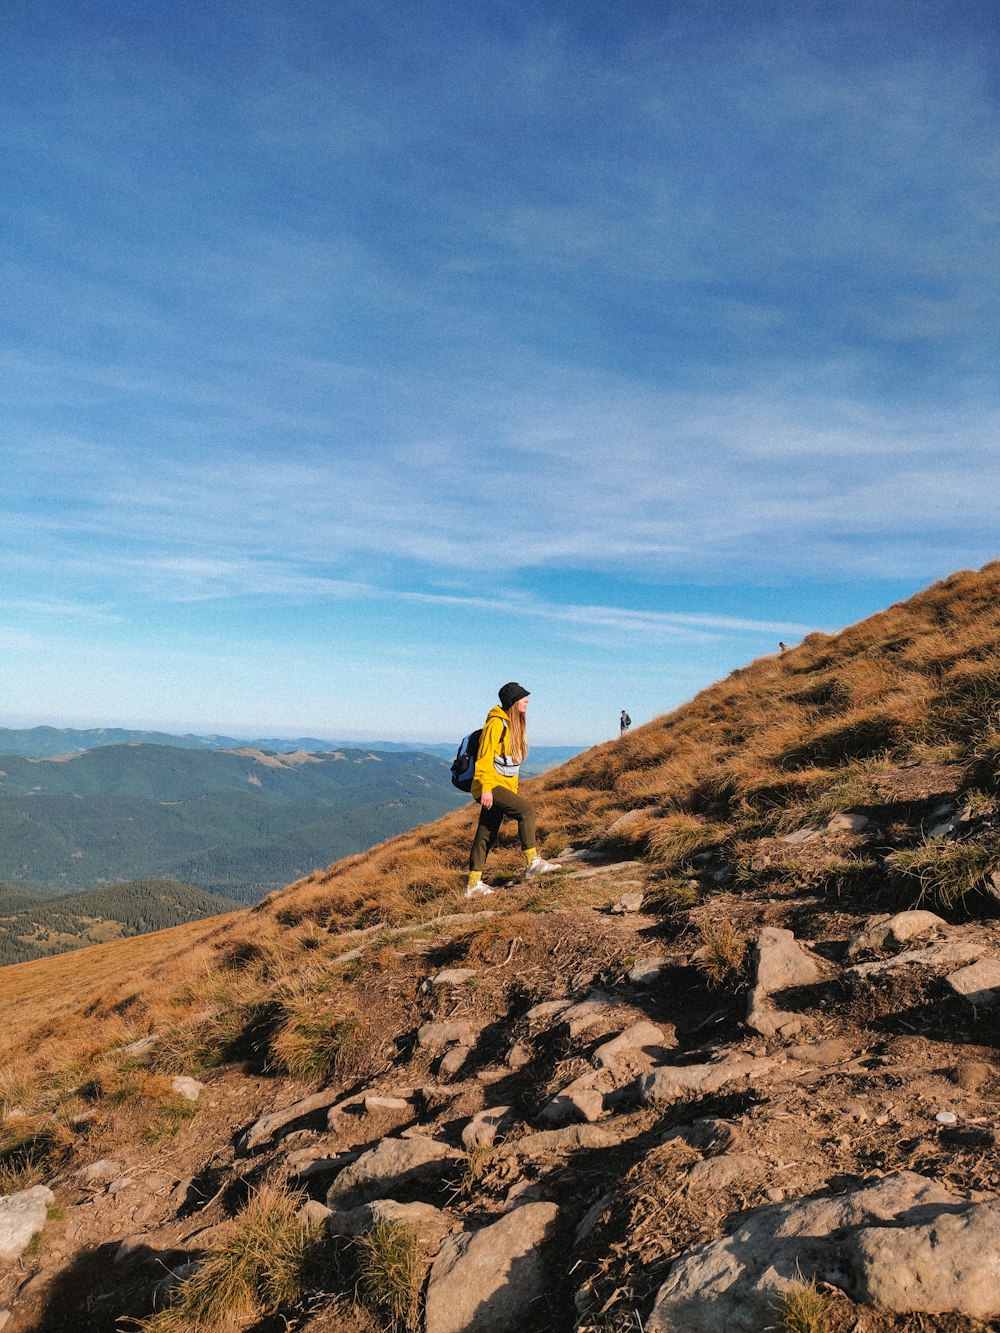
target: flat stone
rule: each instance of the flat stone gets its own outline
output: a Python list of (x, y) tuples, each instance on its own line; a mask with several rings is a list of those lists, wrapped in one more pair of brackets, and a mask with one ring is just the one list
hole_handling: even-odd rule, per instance
[(592, 1057), (592, 1063), (598, 1068), (611, 1068), (619, 1058), (632, 1051), (641, 1051), (657, 1059), (662, 1059), (665, 1052), (677, 1045), (676, 1033), (672, 1031), (668, 1036), (661, 1027), (643, 1019), (631, 1025), (613, 1038), (597, 1047)]
[(322, 1204), (318, 1200), (308, 1199), (298, 1210), (296, 1215), (303, 1225), (311, 1229), (324, 1227), (333, 1215), (332, 1210)]
[(769, 1174), (770, 1169), (767, 1163), (757, 1156), (750, 1154), (725, 1153), (697, 1163), (692, 1167), (688, 1177), (689, 1187), (709, 1193), (713, 1193), (727, 1189), (737, 1184), (760, 1179)]
[(466, 1045), (456, 1045), (447, 1050), (442, 1056), (437, 1068), (437, 1075), (449, 1079), (459, 1073), (466, 1063), (471, 1053), (470, 1047)]
[(621, 1006), (622, 1001), (603, 992), (593, 991), (582, 1001), (565, 1010), (561, 1015), (561, 1023), (567, 1027), (572, 1038), (601, 1023), (617, 1008)]
[(432, 987), (457, 987), (464, 984), (477, 975), (476, 969), (462, 968), (444, 969), (429, 979)]
[(955, 823), (952, 819), (936, 824), (930, 828), (927, 836), (933, 838), (938, 838), (943, 837), (953, 832), (955, 828)]
[(523, 1328), (525, 1310), (543, 1295), (551, 1277), (544, 1259), (543, 1243), (556, 1222), (558, 1210), (554, 1203), (528, 1202), (480, 1230), (446, 1238), (431, 1269), (426, 1293), (424, 1333), (516, 1333)]
[(655, 985), (663, 976), (669, 967), (665, 960), (659, 955), (638, 961), (627, 974), (629, 982), (636, 986), (643, 987)]
[(910, 941), (935, 931), (947, 931), (947, 923), (933, 912), (917, 909), (897, 913), (890, 916), (879, 916), (871, 918), (866, 925), (865, 930), (851, 940), (847, 952), (848, 957), (854, 957), (863, 952), (899, 951)]
[(530, 1159), (557, 1153), (587, 1149), (611, 1147), (619, 1141), (616, 1135), (597, 1125), (583, 1124), (529, 1134), (502, 1147), (501, 1152), (504, 1156), (514, 1156)]
[(121, 1176), (124, 1170), (124, 1165), (119, 1161), (108, 1159), (101, 1159), (80, 1169), (77, 1176), (84, 1184), (93, 1185), (107, 1185)]
[[(297, 1120), (323, 1109), (331, 1108), (342, 1098), (338, 1089), (324, 1089), (284, 1108), (267, 1114), (252, 1125), (238, 1140), (238, 1151), (243, 1154), (249, 1153), (261, 1144), (271, 1139), (281, 1129)], [(335, 1117), (332, 1109), (328, 1117), (328, 1123)]]
[(499, 1132), (508, 1127), (513, 1120), (510, 1106), (496, 1106), (477, 1111), (463, 1128), (461, 1135), (462, 1144), (468, 1150), (491, 1145)]
[(638, 1078), (639, 1097), (644, 1105), (654, 1105), (674, 1102), (698, 1095), (713, 1093), (733, 1084), (745, 1082), (752, 1086), (756, 1080), (772, 1069), (777, 1061), (768, 1057), (751, 1057), (730, 1055), (707, 1063), (682, 1066), (663, 1066)]
[(778, 840), (789, 845), (798, 845), (806, 842), (816, 837), (820, 836), (821, 830), (815, 828), (809, 827), (804, 828), (783, 836)]
[(149, 1035), (125, 1045), (121, 1049), (121, 1053), (134, 1058), (147, 1053), (156, 1043), (156, 1037)]
[(471, 1024), (465, 1020), (443, 1020), (422, 1025), (417, 1032), (417, 1044), (419, 1048), (433, 1054), (443, 1051), (449, 1046), (458, 1045), (470, 1047), (474, 1044), (475, 1036)]
[(822, 1041), (791, 1046), (787, 1053), (791, 1059), (800, 1062), (823, 1066), (837, 1063), (850, 1058), (853, 1053), (853, 1046), (843, 1038), (829, 1038)]
[(531, 1047), (522, 1042), (515, 1042), (509, 1049), (505, 1062), (510, 1070), (518, 1070), (531, 1062), (533, 1055)]
[(366, 1112), (375, 1113), (389, 1111), (412, 1112), (412, 1102), (402, 1096), (377, 1095), (365, 1095), (363, 1103)]
[(174, 1076), (171, 1080), (171, 1090), (177, 1095), (187, 1100), (194, 1102), (198, 1101), (205, 1085), (193, 1078), (185, 1076)]
[(868, 818), (860, 813), (848, 812), (841, 812), (832, 816), (827, 823), (827, 830), (831, 832), (862, 832), (868, 828), (870, 822)]
[(610, 911), (614, 914), (622, 914), (637, 913), (641, 911), (644, 901), (644, 893), (637, 891), (630, 891), (622, 894), (618, 900), (611, 906)]
[(1000, 1003), (1000, 960), (993, 958), (984, 958), (951, 974), (946, 978), (946, 983), (953, 992), (977, 1007), (992, 1007)]
[(945, 940), (920, 950), (908, 950), (887, 959), (852, 965), (845, 973), (845, 977), (872, 978), (904, 966), (917, 966), (927, 968), (961, 965), (977, 961), (984, 951), (983, 947), (970, 941)]
[(761, 932), (753, 956), (753, 981), (748, 1004), (746, 1023), (751, 1029), (766, 1037), (780, 1035), (787, 1038), (797, 1033), (802, 1025), (796, 1016), (776, 1009), (768, 1003), (772, 993), (795, 987), (814, 983), (822, 978), (823, 972), (815, 960), (795, 939), (792, 931), (766, 926)]
[(601, 1075), (590, 1073), (579, 1077), (550, 1099), (539, 1115), (541, 1122), (551, 1125), (564, 1125), (582, 1121), (590, 1123), (599, 1119), (604, 1110), (604, 1093), (594, 1086), (594, 1080)]
[(35, 1235), (43, 1230), (47, 1220), (48, 1208), (55, 1203), (55, 1194), (45, 1186), (39, 1185), (10, 1195), (0, 1196), (0, 1260), (10, 1261), (18, 1258), (28, 1246)]
[(572, 1002), (568, 999), (563, 998), (539, 1003), (528, 1010), (525, 1016), (529, 1022), (540, 1022), (548, 1018), (554, 1017), (569, 1009)]
[(446, 1169), (447, 1160), (457, 1155), (440, 1141), (426, 1137), (386, 1138), (345, 1167), (335, 1179), (327, 1194), (327, 1205), (332, 1208), (350, 1208), (377, 1198), (384, 1198), (415, 1185), (439, 1179)]

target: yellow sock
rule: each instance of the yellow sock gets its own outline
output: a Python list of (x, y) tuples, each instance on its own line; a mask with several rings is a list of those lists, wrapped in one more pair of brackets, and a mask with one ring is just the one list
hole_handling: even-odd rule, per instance
[(468, 887), (471, 888), (476, 886), (482, 879), (482, 871), (470, 871), (468, 878)]
[(537, 849), (533, 847), (531, 848), (525, 849), (524, 854), (528, 865), (530, 866), (537, 856)]

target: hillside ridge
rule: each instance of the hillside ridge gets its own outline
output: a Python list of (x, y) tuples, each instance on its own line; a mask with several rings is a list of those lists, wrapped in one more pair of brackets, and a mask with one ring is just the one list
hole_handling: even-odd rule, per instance
[(32, 1195), (34, 1247), (0, 1270), (0, 1308), (11, 1311), (7, 1329), (110, 1333), (120, 1318), (145, 1319), (150, 1333), (229, 1327), (359, 1333), (390, 1327), (423, 1333), (746, 1329), (982, 1331), (1000, 1326), (1000, 1183), (995, 1134), (1000, 985), (1000, 564), (958, 574), (862, 623), (742, 668), (684, 706), (531, 782), (547, 856), (561, 856), (564, 869), (541, 886), (523, 884), (516, 844), (501, 845), (487, 875), (499, 892), (471, 906), (461, 896), (473, 811), (467, 808), (329, 867), (232, 916), (4, 970), (0, 1165), (10, 1199)]

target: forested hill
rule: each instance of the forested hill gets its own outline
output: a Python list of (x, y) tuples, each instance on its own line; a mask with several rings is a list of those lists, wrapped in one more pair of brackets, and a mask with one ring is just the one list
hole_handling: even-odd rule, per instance
[(0, 757), (0, 878), (17, 883), (36, 882), (48, 891), (93, 888), (108, 882), (166, 876), (247, 902), (306, 873), (455, 809), (464, 800), (451, 786), (447, 763), (422, 753), (348, 750), (319, 754), (277, 754), (256, 750), (200, 751), (169, 746), (132, 744), (100, 747), (60, 759)]
[(237, 909), (239, 904), (173, 880), (155, 879), (111, 885), (98, 890), (54, 897), (32, 893), (6, 883), (0, 883), (0, 966), (26, 961), (122, 937), (143, 934)]

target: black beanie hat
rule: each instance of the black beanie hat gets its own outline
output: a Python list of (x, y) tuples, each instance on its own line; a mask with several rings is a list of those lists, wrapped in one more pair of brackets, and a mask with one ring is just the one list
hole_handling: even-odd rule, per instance
[(518, 700), (528, 697), (530, 692), (517, 682), (509, 682), (500, 688), (498, 697), (502, 708), (506, 711)]

